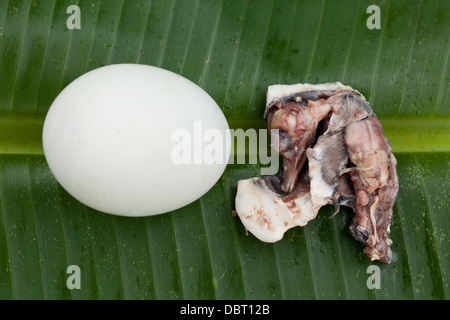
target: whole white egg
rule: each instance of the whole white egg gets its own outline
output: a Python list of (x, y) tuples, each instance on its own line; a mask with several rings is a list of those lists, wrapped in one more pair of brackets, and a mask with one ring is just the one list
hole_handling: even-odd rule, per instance
[(144, 216), (160, 214), (180, 208), (200, 198), (217, 182), (225, 169), (230, 152), (230, 133), (226, 118), (217, 104), (203, 89), (182, 76), (157, 67), (135, 64), (118, 64), (99, 68), (82, 75), (70, 84), (60, 93), (51, 106), (46, 117), (43, 130), (43, 144), (45, 157), (53, 174), (65, 190), (85, 205), (106, 213), (127, 216)]

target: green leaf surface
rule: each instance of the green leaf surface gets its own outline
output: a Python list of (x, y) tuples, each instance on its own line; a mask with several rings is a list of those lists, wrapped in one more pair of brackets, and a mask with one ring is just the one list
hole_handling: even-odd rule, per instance
[[(38, 1), (0, 0), (0, 299), (448, 299), (450, 295), (450, 213), (449, 209), (450, 171), (450, 70), (449, 62), (450, 1), (366, 0), (259, 0), (170, 0), (128, 1), (120, 0)], [(361, 91), (380, 118), (398, 161), (400, 188), (391, 230), (393, 261), (390, 265), (370, 261), (362, 251), (363, 247), (346, 231), (354, 212), (346, 207), (331, 219), (332, 207), (323, 207), (317, 218), (304, 227), (290, 229), (281, 241), (271, 244), (261, 242), (246, 232), (238, 218), (232, 215), (237, 180), (260, 175), (260, 164), (229, 164), (220, 180), (206, 195), (188, 206), (164, 215), (142, 218), (125, 218), (98, 212), (79, 203), (59, 185), (50, 171), (43, 155), (41, 137), (43, 121), (52, 102), (65, 86), (82, 74), (98, 67), (117, 63), (138, 63), (158, 66), (178, 73), (198, 84), (217, 101), (232, 128), (267, 128), (263, 118), (266, 87), (276, 83), (319, 83), (339, 81)], [(67, 29), (67, 6), (77, 4), (81, 11), (81, 29)], [(78, 265), (81, 271), (81, 289), (69, 289), (66, 284), (69, 265)], [(373, 3), (381, 9), (381, 29), (367, 29), (366, 22), (370, 15), (366, 10)], [(367, 267), (378, 265), (381, 271), (381, 289), (369, 289)]]

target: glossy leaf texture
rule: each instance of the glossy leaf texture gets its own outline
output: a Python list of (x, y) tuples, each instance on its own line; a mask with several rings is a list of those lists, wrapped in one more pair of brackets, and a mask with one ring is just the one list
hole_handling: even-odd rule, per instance
[[(0, 0), (0, 299), (448, 299), (450, 295), (450, 213), (449, 209), (450, 145), (450, 69), (449, 65), (450, 1), (390, 0), (379, 1), (357, 0), (241, 0), (156, 0), (142, 1), (106, 0), (74, 1)], [(347, 207), (331, 219), (333, 208), (324, 207), (316, 219), (304, 226), (289, 230), (281, 241), (273, 244), (263, 243), (246, 232), (239, 219), (232, 215), (237, 180), (259, 175), (261, 164), (230, 164), (217, 184), (199, 200), (175, 212), (146, 218), (125, 218), (98, 212), (79, 203), (59, 185), (49, 170), (42, 151), (41, 132), (44, 118), (53, 100), (66, 85), (89, 70), (114, 63), (138, 63), (158, 66), (178, 73), (198, 84), (217, 101), (232, 128), (265, 128), (263, 117), (267, 85), (278, 83), (319, 83), (339, 81), (361, 91), (380, 118), (398, 161), (400, 191), (394, 210), (394, 224), (391, 229), (394, 257), (390, 265), (370, 261), (362, 252), (363, 246), (351, 238), (347, 230), (353, 212)], [(82, 29), (69, 29), (67, 8), (74, 3), (80, 7)], [(66, 284), (70, 264), (80, 266), (81, 289), (69, 289)], [(371, 15), (366, 9), (374, 4), (380, 7), (380, 29), (369, 29), (365, 23)], [(381, 289), (371, 289), (367, 283), (371, 264), (380, 267)]]

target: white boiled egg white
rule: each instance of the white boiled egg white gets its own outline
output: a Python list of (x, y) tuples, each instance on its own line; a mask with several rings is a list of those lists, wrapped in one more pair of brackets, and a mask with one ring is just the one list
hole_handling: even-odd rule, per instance
[(160, 214), (178, 209), (200, 198), (217, 182), (225, 169), (230, 152), (230, 133), (226, 118), (217, 104), (203, 89), (182, 76), (157, 67), (135, 64), (118, 64), (99, 68), (84, 74), (68, 85), (57, 97), (51, 106), (46, 117), (43, 130), (43, 141), (44, 153), (50, 169), (62, 187), (75, 198), (86, 205), (102, 212), (125, 216), (146, 216)]

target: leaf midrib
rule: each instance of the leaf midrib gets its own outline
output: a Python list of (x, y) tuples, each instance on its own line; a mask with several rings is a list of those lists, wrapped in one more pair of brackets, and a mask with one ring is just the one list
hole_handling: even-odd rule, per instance
[[(386, 135), (390, 141), (394, 153), (437, 152), (450, 152), (450, 117), (445, 116), (439, 117), (425, 117), (408, 118), (387, 118), (379, 117)], [(0, 120), (0, 154), (30, 154), (43, 155), (42, 138), (42, 130), (44, 122), (44, 118), (6, 117)], [(267, 129), (267, 123), (263, 120), (228, 120), (230, 130), (235, 130), (240, 128), (244, 130), (253, 129)], [(237, 150), (238, 153), (248, 153), (248, 151)]]

